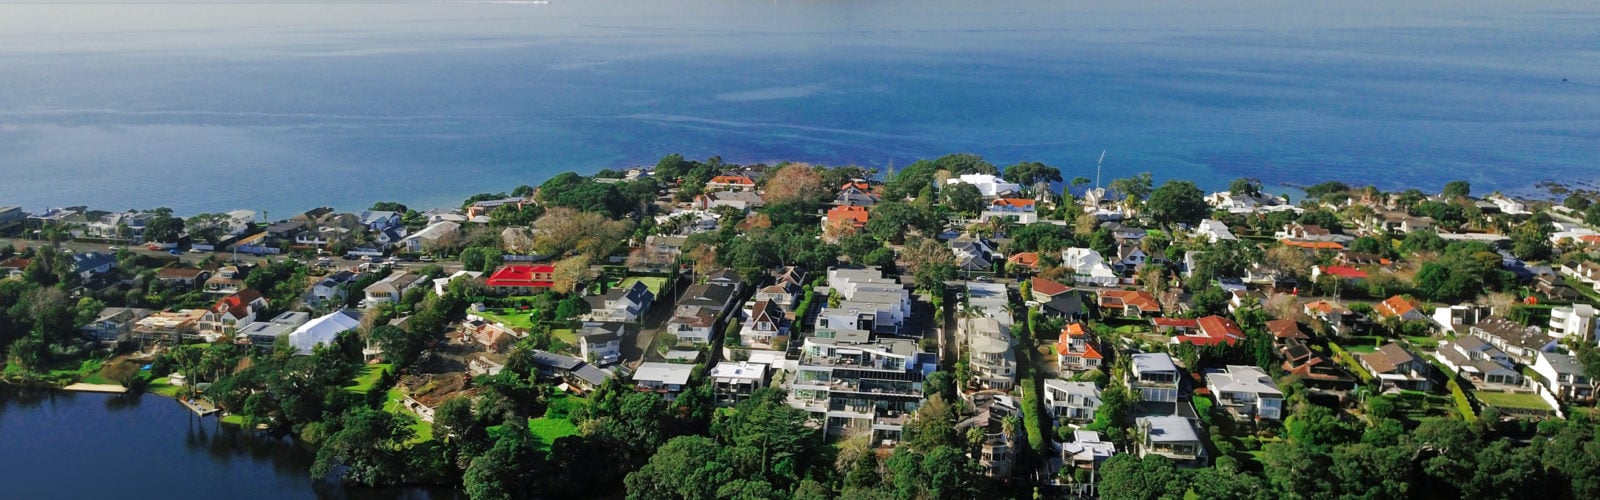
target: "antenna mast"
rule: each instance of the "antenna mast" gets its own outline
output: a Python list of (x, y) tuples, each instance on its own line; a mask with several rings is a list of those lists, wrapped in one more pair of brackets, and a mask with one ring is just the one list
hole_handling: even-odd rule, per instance
[(1106, 150), (1102, 150), (1102, 153), (1097, 161), (1096, 185), (1094, 186), (1098, 189), (1100, 187), (1101, 173), (1101, 167), (1103, 163), (1103, 160), (1106, 154)]

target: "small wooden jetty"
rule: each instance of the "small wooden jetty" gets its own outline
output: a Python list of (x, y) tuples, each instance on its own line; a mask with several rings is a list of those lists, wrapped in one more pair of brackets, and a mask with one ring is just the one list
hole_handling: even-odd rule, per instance
[(120, 385), (104, 384), (74, 383), (61, 388), (63, 390), (81, 392), (110, 393), (127, 393), (128, 389)]
[(202, 399), (184, 398), (179, 397), (178, 401), (199, 416), (203, 417), (220, 412), (220, 409), (210, 402)]

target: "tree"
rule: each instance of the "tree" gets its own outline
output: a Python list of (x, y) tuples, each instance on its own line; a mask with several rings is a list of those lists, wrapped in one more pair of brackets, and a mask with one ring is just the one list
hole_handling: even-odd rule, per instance
[(499, 266), (502, 254), (498, 249), (485, 247), (469, 247), (461, 251), (460, 257), (464, 268), (469, 271), (484, 272), (486, 273)]
[(1562, 206), (1580, 213), (1588, 209), (1593, 202), (1588, 198), (1577, 194), (1568, 195), (1563, 201)]
[(928, 225), (926, 216), (919, 210), (905, 203), (891, 202), (883, 202), (873, 207), (868, 221), (865, 227), (867, 233), (882, 241), (898, 245), (904, 243), (907, 232), (911, 229), (918, 229)]
[(770, 205), (797, 204), (803, 206), (812, 207), (824, 201), (831, 194), (831, 187), (825, 184), (822, 176), (816, 167), (803, 163), (791, 163), (781, 167), (769, 177), (765, 184), (764, 200)]
[(1184, 488), (1181, 477), (1169, 459), (1158, 455), (1149, 455), (1143, 458), (1131, 453), (1123, 453), (1112, 456), (1101, 465), (1101, 478), (1098, 484), (1100, 496), (1108, 500), (1165, 498), (1176, 492), (1181, 492)]
[(1239, 177), (1229, 183), (1229, 193), (1236, 196), (1257, 196), (1261, 194), (1262, 182), (1256, 178)]
[(1026, 186), (1031, 186), (1039, 183), (1062, 182), (1063, 178), (1059, 169), (1035, 161), (1033, 162), (1020, 162), (1005, 168), (1003, 178), (1008, 181)]
[(326, 477), (342, 465), (341, 480), (347, 483), (368, 486), (397, 484), (403, 481), (405, 474), (405, 461), (400, 445), (413, 436), (413, 430), (398, 416), (391, 413), (365, 408), (359, 408), (345, 415), (342, 421), (343, 427), (324, 441), (318, 451), (311, 473), (316, 477)]
[(1445, 184), (1441, 195), (1446, 198), (1466, 198), (1470, 196), (1471, 190), (1471, 186), (1467, 181), (1461, 180), (1455, 180)]
[(1144, 172), (1132, 177), (1113, 180), (1109, 185), (1110, 189), (1135, 202), (1143, 200), (1152, 193), (1153, 181), (1152, 175), (1148, 172)]
[(573, 292), (581, 287), (583, 283), (592, 278), (589, 265), (589, 257), (584, 255), (577, 255), (558, 261), (554, 267), (552, 288), (555, 292), (564, 294)]
[(171, 209), (163, 207), (153, 210), (154, 215), (147, 220), (143, 237), (148, 241), (163, 243), (173, 243), (178, 241), (184, 229), (184, 219), (173, 217)]
[(1168, 181), (1152, 192), (1146, 204), (1151, 216), (1157, 221), (1165, 226), (1177, 223), (1192, 225), (1197, 223), (1209, 214), (1210, 209), (1204, 200), (1204, 194), (1194, 183), (1187, 181)]
[(531, 491), (536, 491), (543, 472), (546, 468), (544, 456), (536, 445), (536, 438), (530, 434), (526, 426), (514, 420), (501, 427), (502, 434), (487, 452), (472, 459), (462, 477), (463, 485), (469, 497), (475, 500), (525, 498)]
[(982, 194), (976, 186), (965, 183), (957, 183), (945, 187), (941, 192), (945, 205), (959, 213), (975, 215), (983, 209)]

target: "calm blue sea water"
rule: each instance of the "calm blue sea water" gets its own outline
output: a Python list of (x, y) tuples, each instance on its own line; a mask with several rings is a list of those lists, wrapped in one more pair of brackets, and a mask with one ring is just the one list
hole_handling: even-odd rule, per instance
[(300, 445), (219, 424), (215, 417), (200, 419), (173, 400), (157, 396), (86, 394), (51, 391), (19, 391), (0, 385), (0, 470), (4, 471), (0, 497), (11, 499), (176, 499), (199, 498), (254, 499), (378, 499), (447, 500), (459, 496), (456, 491), (444, 489), (348, 489), (308, 478), (314, 454)]
[(1325, 179), (1436, 189), (1449, 179), (1468, 178), (1479, 191), (1523, 188), (1543, 179), (1600, 180), (1600, 8), (1592, 2), (1005, 1), (553, 0), (548, 3), (401, 0), (310, 5), (275, 1), (181, 3), (99, 2), (0, 3), (0, 204), (20, 203), (30, 210), (80, 203), (107, 209), (170, 206), (183, 213), (239, 208), (267, 210), (274, 219), (324, 203), (355, 210), (388, 198), (422, 208), (455, 204), (470, 194), (537, 183), (556, 172), (647, 164), (670, 152), (740, 161), (792, 160), (885, 167), (958, 150), (979, 153), (1000, 164), (1037, 159), (1089, 177), (1102, 149), (1107, 179), (1144, 171), (1218, 187), (1237, 175), (1256, 176), (1271, 183)]

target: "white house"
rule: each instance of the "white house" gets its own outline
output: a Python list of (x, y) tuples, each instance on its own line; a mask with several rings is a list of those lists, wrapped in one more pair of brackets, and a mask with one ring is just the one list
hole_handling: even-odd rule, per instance
[(1073, 269), (1075, 282), (1082, 284), (1091, 284), (1101, 286), (1115, 286), (1120, 280), (1119, 275), (1108, 265), (1100, 254), (1091, 249), (1074, 247), (1063, 250), (1061, 266)]
[(398, 303), (406, 291), (427, 281), (427, 277), (423, 275), (417, 275), (406, 272), (395, 272), (389, 276), (365, 288), (364, 292), (366, 305), (370, 307), (383, 303)]
[(713, 385), (717, 404), (723, 406), (732, 406), (745, 399), (756, 390), (766, 386), (767, 381), (768, 365), (760, 363), (724, 361), (711, 368), (707, 378)]
[(1005, 181), (993, 175), (987, 174), (964, 174), (959, 177), (948, 179), (946, 184), (951, 185), (966, 183), (977, 187), (981, 195), (988, 199), (1008, 197), (1022, 192), (1022, 185)]
[(591, 306), (591, 311), (588, 316), (591, 321), (637, 322), (641, 320), (653, 302), (654, 296), (647, 285), (640, 281), (635, 281), (631, 287), (618, 287), (610, 289), (605, 295), (585, 297)]
[(483, 272), (461, 270), (454, 273), (448, 276), (439, 278), (432, 280), (435, 294), (442, 297), (446, 295), (449, 284), (458, 278), (464, 277), (470, 280), (475, 280), (482, 277)]
[(340, 332), (359, 328), (361, 321), (361, 312), (353, 310), (341, 310), (311, 320), (301, 325), (289, 334), (290, 344), (302, 355), (309, 355), (317, 344), (331, 344)]
[(685, 388), (694, 368), (698, 365), (655, 362), (645, 362), (640, 365), (633, 375), (636, 390), (660, 393), (666, 401), (673, 401), (680, 392)]
[(1283, 394), (1269, 376), (1255, 366), (1229, 365), (1222, 371), (1207, 374), (1206, 379), (1208, 385), (1222, 407), (1237, 420), (1247, 420), (1253, 417), (1270, 420), (1278, 420), (1282, 418)]
[(349, 271), (341, 271), (325, 276), (313, 285), (310, 296), (311, 302), (318, 304), (330, 300), (343, 300), (347, 295), (344, 285), (354, 280), (358, 275)]
[(1539, 352), (1532, 368), (1541, 378), (1540, 382), (1558, 398), (1565, 400), (1588, 401), (1594, 398), (1594, 384), (1584, 373), (1583, 367), (1572, 355), (1550, 352)]
[(673, 334), (679, 342), (697, 345), (704, 345), (712, 342), (713, 330), (717, 317), (717, 311), (713, 308), (702, 306), (685, 306), (676, 310), (673, 317), (666, 322), (665, 332)]
[(1209, 242), (1214, 243), (1225, 240), (1236, 240), (1239, 238), (1232, 234), (1226, 225), (1218, 221), (1209, 219), (1204, 219), (1195, 227), (1195, 234), (1206, 238)]
[(1552, 308), (1548, 334), (1553, 337), (1561, 338), (1571, 336), (1575, 336), (1585, 341), (1593, 341), (1600, 338), (1600, 321), (1597, 321), (1597, 311), (1594, 306), (1587, 304), (1572, 304), (1574, 305)]
[(633, 338), (634, 331), (629, 325), (613, 322), (585, 322), (575, 333), (579, 344), (580, 354), (582, 358), (599, 366), (606, 366), (615, 363), (620, 360), (620, 346), (624, 338)]
[(1203, 466), (1207, 460), (1207, 453), (1190, 421), (1180, 416), (1138, 417), (1136, 424), (1140, 439), (1138, 453), (1141, 458), (1152, 454), (1163, 456), (1171, 460), (1181, 467)]
[(460, 223), (443, 221), (434, 223), (417, 232), (403, 238), (399, 243), (400, 249), (407, 252), (418, 253), (434, 249), (434, 245), (442, 240), (459, 234)]
[(1128, 389), (1138, 393), (1141, 401), (1176, 403), (1178, 398), (1179, 384), (1179, 371), (1169, 354), (1157, 352), (1158, 353), (1140, 353), (1131, 355), (1131, 367), (1127, 379)]
[(1046, 404), (1054, 418), (1080, 422), (1093, 421), (1096, 410), (1101, 406), (1100, 391), (1092, 382), (1074, 382), (1057, 379), (1047, 379), (1043, 381), (1044, 389), (1044, 397)]

